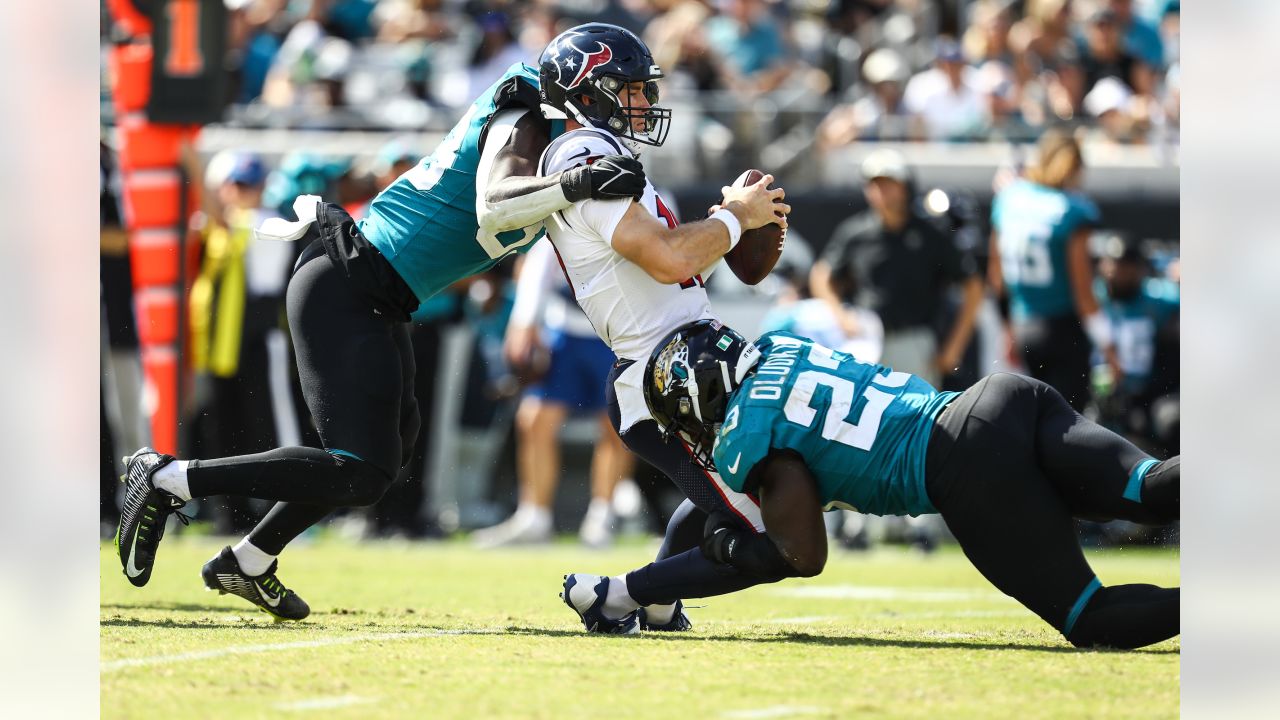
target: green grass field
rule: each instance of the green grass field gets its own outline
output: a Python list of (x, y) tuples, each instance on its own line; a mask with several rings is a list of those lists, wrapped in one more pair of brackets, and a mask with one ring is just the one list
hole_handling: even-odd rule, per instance
[[(614, 574), (647, 562), (656, 546), (636, 541), (602, 553), (567, 545), (482, 553), (462, 543), (353, 545), (329, 539), (289, 549), (283, 560), (280, 578), (309, 601), (314, 613), (301, 624), (279, 624), (239, 599), (203, 591), (198, 568), (221, 547), (211, 538), (166, 539), (151, 584), (139, 590), (128, 584), (109, 543), (101, 552), (101, 697), (103, 718), (309, 717), (462, 718), (644, 718), (921, 717), (936, 718), (1177, 717), (1179, 710), (1179, 640), (1132, 652), (1076, 651), (1039, 619), (990, 587), (953, 547), (927, 558), (894, 548), (861, 555), (835, 552), (821, 577), (760, 587), (735, 595), (695, 602), (693, 632), (676, 636), (590, 637), (557, 597), (562, 574), (576, 571)], [(1102, 582), (1179, 583), (1178, 551), (1125, 549), (1091, 554)]]

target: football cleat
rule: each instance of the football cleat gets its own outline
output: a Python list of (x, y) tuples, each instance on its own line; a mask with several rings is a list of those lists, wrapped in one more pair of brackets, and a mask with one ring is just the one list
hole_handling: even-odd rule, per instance
[(133, 585), (140, 587), (146, 585), (151, 575), (159, 543), (163, 535), (168, 516), (175, 513), (184, 525), (189, 522), (187, 517), (176, 511), (185, 505), (185, 501), (166, 491), (155, 488), (152, 479), (156, 471), (174, 461), (175, 457), (160, 453), (147, 446), (124, 458), (125, 473), (120, 480), (125, 483), (125, 493), (120, 521), (115, 538), (117, 553), (121, 561), (124, 574)]
[(593, 633), (629, 635), (639, 633), (638, 613), (633, 611), (618, 619), (611, 619), (605, 616), (603, 610), (608, 594), (609, 578), (586, 574), (573, 574), (564, 576), (563, 590), (559, 597), (577, 613), (587, 631)]
[(278, 621), (295, 621), (305, 619), (310, 613), (309, 606), (294, 592), (284, 587), (275, 575), (278, 561), (273, 561), (270, 567), (261, 575), (251, 576), (242, 571), (232, 549), (228, 546), (203, 566), (201, 574), (207, 589), (217, 591), (221, 594), (231, 594), (236, 595), (252, 603)]
[(684, 611), (682, 601), (677, 600), (670, 620), (665, 623), (658, 624), (649, 622), (647, 609), (642, 607), (637, 611), (640, 629), (644, 631), (665, 632), (681, 632), (690, 630), (693, 626)]

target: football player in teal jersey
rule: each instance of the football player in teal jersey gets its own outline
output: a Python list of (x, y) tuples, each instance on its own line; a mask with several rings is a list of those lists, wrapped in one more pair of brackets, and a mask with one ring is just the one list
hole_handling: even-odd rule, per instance
[(724, 585), (725, 574), (738, 575), (744, 586), (821, 573), (828, 553), (822, 510), (846, 507), (875, 514), (941, 514), (969, 559), (993, 585), (1025, 605), (1079, 647), (1142, 647), (1179, 633), (1179, 589), (1137, 584), (1102, 586), (1085, 559), (1075, 533), (1073, 518), (1120, 518), (1147, 524), (1167, 524), (1179, 518), (1180, 457), (1158, 462), (1122, 438), (1078, 415), (1052, 387), (1031, 378), (1003, 373), (987, 377), (963, 393), (939, 392), (919, 378), (865, 362), (786, 332), (767, 333), (754, 344), (715, 321), (698, 321), (677, 329), (655, 348), (646, 369), (646, 395), (651, 411), (667, 434), (689, 444), (707, 468), (717, 469), (727, 486), (758, 498), (766, 531), (758, 534), (712, 517), (700, 547), (659, 562), (682, 565), (684, 581), (653, 589), (645, 580), (653, 565), (631, 572), (601, 600), (598, 610), (607, 620), (669, 597), (704, 597)]
[[(305, 397), (324, 448), (290, 447), (239, 457), (182, 461), (145, 447), (127, 459), (126, 496), (116, 543), (124, 573), (138, 587), (148, 582), (166, 520), (190, 499), (225, 494), (273, 500), (277, 503), (247, 537), (206, 563), (202, 575), (207, 588), (240, 596), (278, 619), (300, 620), (310, 612), (306, 603), (276, 578), (277, 556), (288, 542), (337, 507), (375, 504), (410, 458), (420, 423), (413, 391), (414, 362), (407, 324), (418, 304), (454, 282), (490, 267), (508, 254), (527, 250), (543, 233), (543, 219), (584, 199), (638, 199), (647, 186), (641, 163), (626, 155), (607, 155), (590, 164), (539, 177), (538, 164), (543, 149), (564, 130), (563, 120), (548, 120), (542, 113), (538, 70), (518, 63), (478, 98), (431, 155), (423, 159), (374, 198), (366, 217), (357, 224), (341, 207), (304, 196), (293, 203), (300, 220), (263, 228), (259, 234), (288, 240), (313, 239), (296, 263), (287, 291), (287, 312)], [(623, 103), (613, 111), (624, 115), (631, 109)]]
[(1038, 158), (1025, 177), (1000, 190), (993, 201), (991, 251), (988, 275), (995, 293), (1008, 299), (1006, 311), (1013, 353), (1029, 374), (1055, 387), (1078, 412), (1088, 402), (1090, 357), (1095, 348), (1118, 371), (1111, 326), (1093, 294), (1094, 273), (1089, 252), (1089, 237), (1100, 218), (1098, 208), (1078, 191), (1084, 169), (1080, 147), (1070, 135), (1050, 130), (1041, 137)]
[(1176, 455), (1179, 447), (1179, 381), (1180, 289), (1174, 281), (1152, 276), (1151, 263), (1138, 243), (1121, 235), (1114, 235), (1104, 245), (1096, 292), (1113, 328), (1122, 377), (1113, 378), (1110, 396), (1099, 402), (1103, 423)]

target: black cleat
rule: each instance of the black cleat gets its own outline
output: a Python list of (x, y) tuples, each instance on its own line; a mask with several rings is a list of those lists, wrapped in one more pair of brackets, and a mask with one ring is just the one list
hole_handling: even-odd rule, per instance
[(273, 561), (270, 567), (261, 575), (249, 576), (242, 571), (232, 549), (228, 546), (203, 566), (201, 574), (207, 589), (217, 591), (221, 594), (233, 594), (247, 600), (269, 614), (277, 621), (297, 621), (306, 618), (310, 612), (309, 606), (294, 592), (285, 588), (275, 575), (278, 561)]
[(642, 607), (637, 611), (641, 631), (653, 632), (682, 632), (691, 630), (692, 624), (685, 613), (682, 601), (677, 600), (673, 614), (668, 622), (660, 624), (650, 622), (646, 608)]
[(163, 535), (167, 518), (171, 514), (176, 514), (185, 525), (188, 517), (176, 511), (185, 505), (184, 501), (166, 491), (156, 489), (152, 483), (154, 472), (176, 460), (173, 456), (162, 454), (145, 446), (124, 460), (126, 472), (121, 478), (126, 487), (120, 522), (116, 536), (116, 547), (125, 575), (133, 585), (140, 587), (149, 582), (159, 543)]

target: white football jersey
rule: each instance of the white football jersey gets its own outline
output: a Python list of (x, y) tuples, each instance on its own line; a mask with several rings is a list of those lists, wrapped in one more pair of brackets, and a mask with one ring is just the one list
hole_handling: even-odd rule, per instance
[[(651, 351), (670, 331), (689, 322), (713, 317), (703, 280), (717, 264), (679, 284), (662, 284), (612, 248), (612, 234), (633, 201), (625, 200), (584, 200), (547, 218), (545, 225), (575, 297), (600, 337), (620, 357), (637, 363), (620, 380), (617, 389), (623, 416), (622, 430), (649, 416), (639, 393), (641, 374)], [(544, 176), (594, 161), (603, 155), (635, 155), (618, 140), (604, 131), (585, 128), (564, 133), (550, 144), (541, 158), (540, 171)], [(674, 228), (677, 220), (649, 182), (641, 201), (645, 209)], [(640, 408), (633, 407), (637, 398)]]
[[(613, 249), (611, 242), (614, 229), (631, 205), (631, 200), (585, 200), (552, 215), (546, 222), (546, 230), (557, 252), (576, 299), (601, 337), (620, 358), (646, 362), (652, 348), (674, 328), (692, 321), (713, 317), (701, 275), (677, 284), (662, 284)], [(543, 153), (541, 173), (551, 174), (594, 161), (603, 155), (632, 154), (622, 143), (605, 132), (585, 128), (562, 134)], [(674, 228), (676, 220), (650, 182), (641, 201), (647, 211)]]

